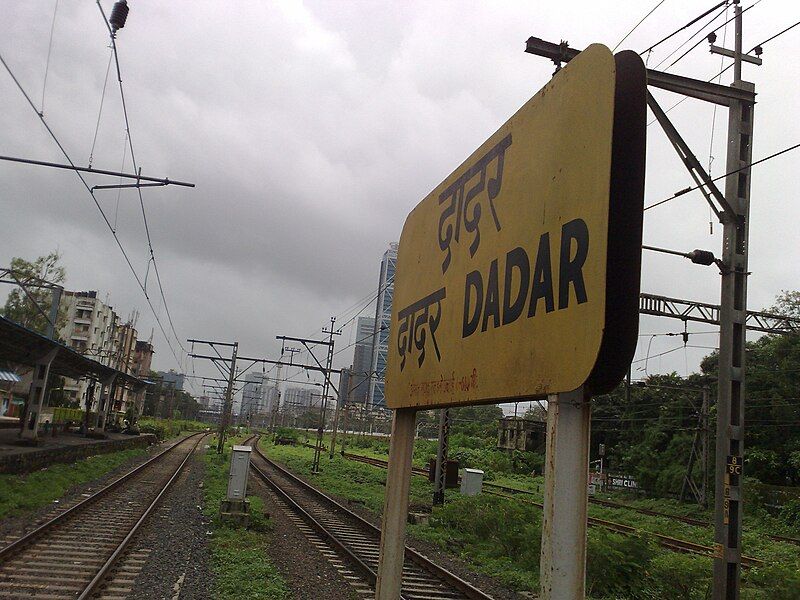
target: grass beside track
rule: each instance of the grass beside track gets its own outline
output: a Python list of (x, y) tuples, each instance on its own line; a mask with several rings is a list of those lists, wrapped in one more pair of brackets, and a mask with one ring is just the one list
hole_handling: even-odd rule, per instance
[(52, 503), (66, 494), (75, 487), (98, 479), (133, 458), (145, 454), (145, 449), (132, 449), (93, 456), (67, 464), (54, 464), (40, 470), (22, 475), (0, 474), (0, 519), (10, 517), (23, 515)]
[[(667, 598), (704, 600), (710, 596), (712, 561), (709, 557), (677, 553), (661, 548), (649, 531), (710, 545), (714, 542), (711, 528), (697, 528), (676, 521), (592, 505), (591, 515), (635, 526), (642, 532), (637, 536), (626, 536), (596, 528), (589, 529), (587, 579), (587, 590), (591, 598), (607, 600), (653, 600)], [(462, 498), (456, 490), (449, 490), (445, 507), (433, 509), (429, 525), (410, 525), (409, 536), (430, 542), (468, 562), (476, 571), (493, 576), (513, 589), (537, 592), (541, 530), (541, 510), (518, 500), (486, 495)], [(274, 446), (265, 436), (260, 443), (267, 455), (326, 491), (345, 499), (360, 503), (379, 514), (383, 507), (386, 470), (335, 456), (332, 461), (324, 454), (319, 475), (311, 475), (312, 449), (299, 446)], [(745, 553), (768, 562), (765, 566), (745, 571), (742, 600), (800, 600), (800, 548), (771, 541), (759, 530), (744, 533)], [(411, 477), (411, 506), (430, 510), (432, 486), (421, 477)], [(526, 486), (522, 477), (512, 476), (509, 480), (496, 482), (536, 490), (535, 482)], [(371, 454), (355, 448), (356, 453)]]
[(234, 438), (228, 441), (223, 454), (216, 454), (216, 437), (208, 438), (208, 448), (204, 456), (206, 469), (204, 480), (205, 505), (203, 514), (212, 519), (211, 529), (213, 534), (210, 539), (213, 572), (215, 577), (214, 590), (210, 597), (216, 600), (240, 600), (244, 598), (255, 600), (284, 600), (290, 596), (288, 587), (280, 574), (268, 558), (269, 533), (272, 525), (264, 514), (262, 498), (250, 496), (250, 526), (246, 529), (231, 527), (221, 522), (218, 515), (220, 502), (226, 496), (229, 472), (231, 445), (242, 442), (244, 438)]

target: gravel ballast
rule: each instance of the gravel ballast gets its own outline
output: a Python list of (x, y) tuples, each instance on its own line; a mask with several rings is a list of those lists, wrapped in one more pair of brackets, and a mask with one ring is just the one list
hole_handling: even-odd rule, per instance
[(278, 505), (272, 492), (259, 480), (252, 476), (249, 485), (250, 493), (257, 495), (263, 499), (265, 512), (269, 513), (273, 528), (270, 533), (269, 552), (270, 558), (286, 580), (287, 585), (291, 590), (291, 597), (296, 600), (322, 599), (329, 600), (350, 600), (359, 598), (354, 589), (288, 518), (282, 507)]
[(178, 441), (177, 438), (147, 447), (144, 454), (129, 459), (104, 475), (94, 480), (74, 486), (56, 501), (23, 515), (4, 517), (0, 523), (0, 537), (9, 542), (29, 532), (53, 517), (58, 513), (76, 504), (134, 468), (153, 457), (162, 450)]
[(211, 598), (213, 578), (210, 568), (210, 552), (207, 539), (209, 526), (202, 512), (203, 498), (202, 486), (205, 469), (202, 453), (205, 443), (201, 442), (181, 474), (162, 499), (158, 507), (142, 527), (130, 547), (134, 551), (149, 551), (147, 559), (134, 583), (130, 597), (139, 600), (156, 600), (176, 598), (183, 600)]

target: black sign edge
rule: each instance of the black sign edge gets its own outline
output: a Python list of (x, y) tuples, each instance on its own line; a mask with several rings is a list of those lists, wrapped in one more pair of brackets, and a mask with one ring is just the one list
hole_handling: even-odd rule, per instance
[(640, 56), (632, 51), (624, 51), (615, 55), (616, 75), (609, 204), (608, 241), (607, 249), (605, 322), (602, 340), (595, 364), (585, 384), (587, 391), (593, 395), (607, 393), (613, 390), (627, 373), (634, 355), (638, 339), (639, 309), (646, 150), (646, 109), (647, 78), (645, 66)]

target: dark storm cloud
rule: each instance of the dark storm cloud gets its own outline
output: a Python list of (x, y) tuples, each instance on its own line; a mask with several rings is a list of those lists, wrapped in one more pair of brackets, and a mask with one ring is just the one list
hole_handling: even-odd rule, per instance
[[(275, 333), (305, 335), (376, 287), (379, 258), (389, 242), (398, 239), (406, 213), (549, 78), (553, 64), (522, 53), (524, 39), (533, 34), (557, 40), (565, 36), (579, 47), (596, 40), (613, 46), (641, 15), (640, 3), (577, 3), (572, 9), (537, 3), (355, 2), (167, 3), (136, 0), (118, 42), (137, 158), (145, 173), (193, 181), (198, 187), (144, 190), (149, 225), (175, 323), (181, 337), (204, 336), (239, 340), (254, 351), (276, 352)], [(140, 331), (148, 332), (155, 322), (88, 195), (71, 175), (0, 163), (0, 188), (4, 226), (0, 243), (0, 264), (16, 255), (35, 256), (58, 246), (64, 254), (70, 286), (108, 291), (122, 311), (140, 308)], [(59, 6), (44, 113), (78, 163), (88, 160), (108, 57), (106, 34), (94, 3), (66, 2)], [(780, 287), (797, 287), (800, 270), (774, 239), (797, 239), (791, 223), (798, 222), (797, 185), (786, 173), (787, 162), (764, 167), (754, 178), (751, 308), (766, 306)], [(4, 2), (0, 50), (39, 103), (52, 10), (41, 3)], [(800, 128), (783, 117), (799, 108), (787, 82), (797, 77), (797, 65), (780, 60), (777, 46), (774, 61), (751, 73), (760, 89), (754, 157), (796, 142)], [(650, 243), (681, 249), (720, 248), (719, 225), (708, 235), (708, 212), (699, 196), (687, 197), (646, 214), (645, 239)], [(0, 78), (0, 153), (60, 161), (56, 149), (5, 73)], [(643, 288), (655, 293), (717, 301), (717, 274), (670, 258), (646, 256)], [(104, 194), (101, 201), (143, 277), (148, 257), (138, 199), (131, 191)], [(662, 199), (691, 181), (661, 133), (649, 127), (648, 198)], [(114, 78), (110, 79), (95, 154), (96, 167), (118, 169), (125, 135)], [(688, 102), (671, 113), (702, 160), (706, 162), (712, 109)], [(695, 15), (696, 5), (673, 3), (672, 10), (646, 22), (629, 41), (640, 49)], [(765, 38), (790, 17), (764, 11), (762, 21), (749, 23), (754, 40)], [(707, 77), (719, 63), (699, 53), (680, 65), (684, 74)], [(723, 110), (717, 116), (714, 174), (722, 173), (724, 159)], [(169, 350), (156, 334), (159, 368), (170, 367)], [(699, 355), (662, 365), (663, 369), (695, 368)], [(676, 325), (646, 320), (642, 326), (671, 331)], [(675, 340), (658, 338), (650, 349), (667, 349)], [(659, 93), (666, 107), (674, 100)]]

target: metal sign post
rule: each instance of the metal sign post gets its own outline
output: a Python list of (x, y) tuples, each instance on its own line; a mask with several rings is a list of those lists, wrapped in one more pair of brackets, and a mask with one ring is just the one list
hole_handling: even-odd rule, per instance
[(415, 430), (416, 410), (407, 408), (394, 410), (389, 456), (381, 536), (380, 556), (377, 575), (376, 600), (396, 600), (400, 597), (405, 549), (405, 531), (407, 516)]
[(586, 544), (588, 499), (587, 491), (591, 408), (590, 398), (582, 387), (570, 392), (550, 395), (548, 399), (547, 438), (545, 469), (545, 482), (540, 569), (541, 595), (542, 600), (572, 600), (585, 597)]
[[(547, 486), (542, 562), (543, 597), (577, 599), (584, 595), (590, 396), (613, 390), (628, 370), (637, 344), (646, 131), (646, 73), (641, 57), (632, 52), (613, 54), (606, 46), (592, 45), (565, 67), (409, 213), (399, 243), (385, 389), (387, 406), (395, 410), (388, 470), (378, 581), (377, 598), (395, 600), (400, 595), (415, 410), (550, 397), (546, 472)], [(443, 451), (438, 460), (439, 480), (447, 468)]]

